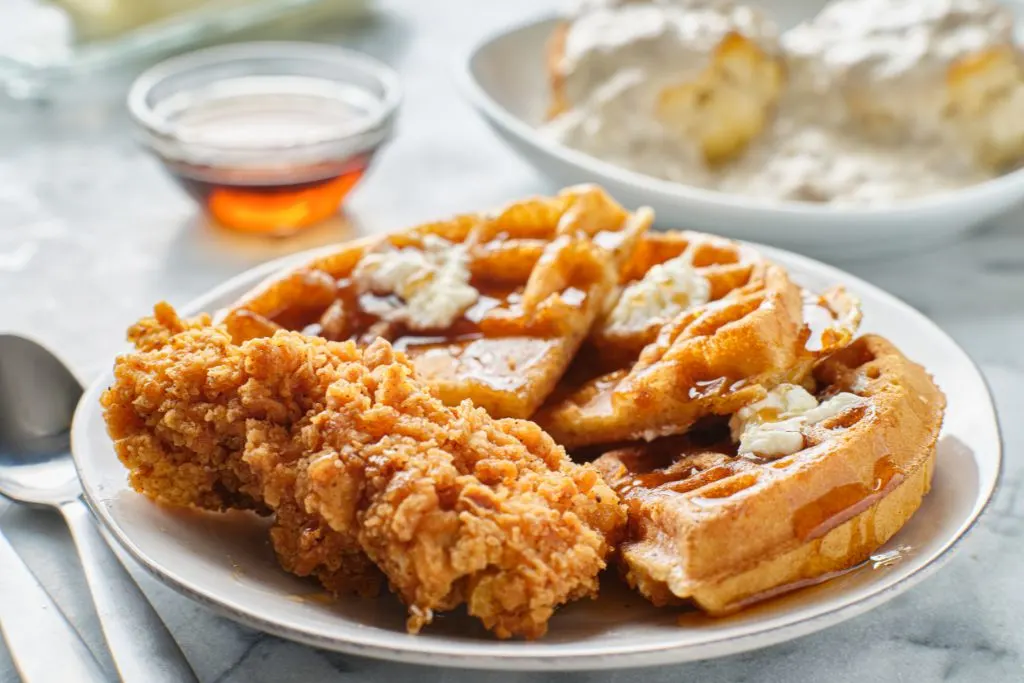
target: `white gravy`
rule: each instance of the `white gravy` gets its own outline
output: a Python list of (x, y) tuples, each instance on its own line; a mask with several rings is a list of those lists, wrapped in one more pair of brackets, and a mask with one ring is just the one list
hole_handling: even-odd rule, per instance
[[(753, 10), (711, 0), (589, 1), (576, 15), (567, 34), (564, 69), (567, 99), (572, 108), (546, 125), (546, 131), (564, 144), (634, 171), (690, 185), (763, 198), (839, 204), (878, 205), (976, 184), (998, 174), (974, 160), (972, 149), (943, 122), (945, 72), (953, 61), (991, 47), (1012, 44), (1013, 22), (1011, 13), (991, 0), (834, 0), (815, 17), (777, 37), (773, 24)], [(758, 43), (768, 54), (783, 54), (789, 80), (772, 122), (738, 160), (711, 169), (685, 140), (678, 139), (653, 116), (654, 103), (664, 83), (704, 67), (710, 51), (727, 30), (735, 30)]]

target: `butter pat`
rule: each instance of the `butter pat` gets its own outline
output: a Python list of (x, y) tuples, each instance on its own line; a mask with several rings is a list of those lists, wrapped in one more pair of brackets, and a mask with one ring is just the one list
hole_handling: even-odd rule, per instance
[(376, 309), (367, 311), (389, 321), (401, 322), (414, 330), (444, 329), (451, 326), (479, 297), (479, 292), (470, 284), (469, 257), (467, 247), (455, 244), (433, 235), (424, 237), (422, 249), (407, 247), (370, 253), (362, 258), (353, 273), (353, 277), (360, 291), (379, 295), (394, 294), (402, 300), (397, 304), (378, 300)]
[(730, 419), (730, 427), (733, 440), (739, 442), (739, 454), (774, 458), (796, 453), (805, 447), (803, 428), (830, 419), (863, 402), (862, 398), (850, 393), (843, 392), (819, 404), (815, 397), (799, 386), (784, 383), (770, 392), (765, 398), (741, 409)]
[(710, 285), (707, 279), (693, 268), (690, 255), (686, 253), (650, 269), (642, 279), (628, 286), (623, 292), (608, 318), (607, 329), (617, 331), (643, 330), (653, 318), (670, 319), (685, 310), (708, 303), (710, 299)]

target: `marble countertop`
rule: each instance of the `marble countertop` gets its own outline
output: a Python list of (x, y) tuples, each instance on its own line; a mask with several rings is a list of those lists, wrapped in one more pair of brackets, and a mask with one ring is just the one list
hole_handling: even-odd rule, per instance
[[(62, 354), (86, 380), (108, 364), (120, 346), (124, 329), (160, 298), (179, 305), (231, 275), (275, 256), (364, 233), (390, 229), (461, 210), (494, 206), (523, 195), (558, 189), (512, 155), (460, 99), (452, 72), (457, 59), (480, 33), (549, 10), (545, 2), (489, 3), (486, 18), (470, 0), (429, 2), (380, 2), (378, 16), (354, 29), (340, 29), (329, 38), (376, 55), (400, 70), (407, 91), (396, 139), (352, 198), (344, 217), (287, 241), (245, 240), (207, 225), (192, 205), (133, 143), (121, 103), (124, 81), (113, 74), (88, 92), (45, 105), (6, 102), (0, 109), (0, 329), (34, 336)], [(1004, 484), (979, 528), (945, 569), (916, 588), (868, 614), (797, 641), (738, 656), (643, 672), (651, 683), (682, 680), (715, 681), (829, 681), (1024, 681), (1024, 420), (1020, 387), (1024, 385), (1024, 211), (1018, 211), (977, 232), (969, 240), (933, 251), (841, 266), (896, 294), (930, 316), (964, 346), (981, 367), (995, 394), (1003, 425), (1007, 459)], [(135, 572), (205, 683), (253, 683), (347, 681), (627, 681), (636, 679), (636, 671), (568, 674), (498, 674), (398, 665), (323, 652), (248, 630), (209, 612)], [(94, 649), (102, 653), (101, 636), (78, 562), (64, 524), (54, 515), (0, 503), (0, 526)], [(8, 657), (0, 644), (0, 682), (18, 680)]]

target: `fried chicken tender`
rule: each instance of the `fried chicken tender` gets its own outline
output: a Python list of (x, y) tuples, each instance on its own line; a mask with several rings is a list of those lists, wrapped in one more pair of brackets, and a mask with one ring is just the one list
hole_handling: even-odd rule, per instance
[(308, 453), (297, 487), (307, 509), (324, 518), (336, 530), (355, 529), (361, 546), (387, 576), (393, 588), (410, 607), (410, 631), (430, 622), (433, 611), (450, 609), (461, 602), (499, 636), (542, 636), (557, 605), (596, 593), (598, 572), (604, 567), (608, 544), (625, 520), (615, 495), (590, 466), (578, 466), (534, 423), (513, 419), (496, 420), (467, 401), (449, 409), (417, 382), (406, 359), (381, 340), (366, 348), (361, 363), (353, 363), (327, 391), (326, 409), (312, 418), (300, 437)]
[[(624, 507), (592, 467), (573, 464), (559, 445), (533, 423), (514, 419), (496, 420), (468, 402), (448, 409), (417, 380), (407, 359), (382, 339), (363, 349), (287, 331), (235, 345), (221, 328), (184, 323), (158, 308), (157, 320), (139, 324), (144, 350), (118, 359), (114, 384), (103, 397), (109, 429), (135, 488), (158, 501), (216, 509), (231, 507), (269, 508), (277, 517), (271, 537), (283, 567), (299, 575), (315, 575), (331, 592), (370, 592), (377, 566), (409, 609), (408, 629), (416, 633), (434, 614), (462, 604), (499, 637), (543, 635), (554, 610), (565, 602), (597, 594), (597, 576), (625, 522)], [(157, 346), (162, 329), (168, 332), (165, 344)]]
[(274, 508), (277, 516), (270, 536), (283, 568), (300, 576), (315, 576), (330, 592), (375, 595), (380, 589), (381, 575), (352, 538), (332, 531), (323, 521), (304, 512), (293, 495), (267, 501), (256, 474), (246, 460), (246, 453), (271, 440), (277, 451), (291, 443), (291, 436), (303, 418), (322, 409), (326, 390), (338, 368), (359, 358), (355, 349), (311, 337), (303, 347), (265, 340), (245, 350), (234, 344), (224, 329), (210, 326), (208, 317), (184, 322), (168, 304), (159, 304), (153, 317), (142, 320), (128, 331), (140, 352), (120, 357), (115, 366), (115, 382), (102, 396), (107, 425), (118, 455), (128, 469), (132, 487), (160, 503), (213, 510), (250, 509), (265, 513)]

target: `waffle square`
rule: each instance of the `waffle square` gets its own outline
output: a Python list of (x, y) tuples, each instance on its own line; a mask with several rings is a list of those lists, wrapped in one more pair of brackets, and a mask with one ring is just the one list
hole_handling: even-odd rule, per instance
[(800, 426), (801, 448), (779, 458), (739, 455), (728, 429), (720, 421), (685, 435), (610, 450), (594, 463), (629, 507), (629, 537), (620, 547), (622, 565), (627, 581), (658, 606), (690, 599), (709, 613), (720, 615), (861, 563), (911, 517), (930, 486), (945, 399), (926, 372), (883, 338), (868, 335), (824, 359), (815, 368), (809, 386), (820, 401), (844, 391), (857, 397), (842, 410), (820, 421)]
[[(353, 339), (366, 344), (381, 336), (409, 355), (417, 371), (448, 405), (469, 399), (497, 417), (529, 417), (555, 387), (592, 325), (653, 217), (649, 209), (630, 214), (596, 187), (582, 186), (565, 190), (556, 197), (524, 200), (493, 214), (470, 214), (348, 244), (263, 284), (225, 312), (224, 322), (236, 342), (272, 334), (279, 329), (296, 330), (334, 340)], [(395, 278), (408, 296), (374, 289), (376, 281)], [(460, 267), (466, 270), (464, 279), (447, 288), (428, 289), (445, 278), (457, 279)], [(427, 258), (439, 263), (433, 270), (414, 271)], [(380, 268), (367, 279), (367, 264), (374, 262)], [(451, 314), (439, 324), (435, 309)], [(458, 302), (468, 291), (464, 306)]]
[[(680, 284), (655, 280), (651, 298), (626, 302), (640, 309), (639, 325), (622, 327), (614, 320), (617, 302), (592, 333), (589, 352), (584, 351), (585, 367), (601, 369), (599, 376), (574, 371), (535, 419), (568, 448), (640, 439), (647, 440), (684, 432), (704, 415), (727, 415), (762, 396), (766, 390), (784, 381), (801, 381), (819, 355), (850, 342), (861, 317), (856, 301), (837, 288), (821, 298), (810, 295), (791, 281), (784, 269), (769, 262), (748, 247), (720, 238), (690, 231), (645, 235), (624, 272), (618, 301), (630, 298), (633, 284), (649, 280), (658, 268), (687, 259), (690, 270), (704, 280), (704, 298), (679, 307), (663, 291)], [(826, 318), (815, 339), (805, 317), (812, 314)]]

